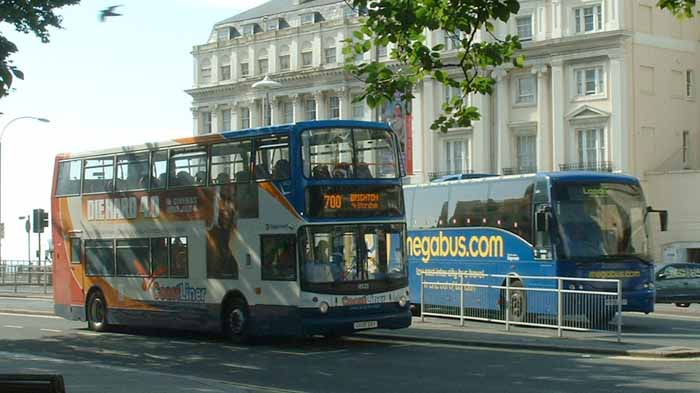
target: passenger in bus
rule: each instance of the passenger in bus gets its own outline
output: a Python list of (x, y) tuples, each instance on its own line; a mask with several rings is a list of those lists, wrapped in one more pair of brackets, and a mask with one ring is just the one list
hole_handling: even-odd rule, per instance
[(260, 180), (264, 180), (269, 179), (270, 176), (268, 171), (266, 167), (262, 164), (256, 164), (255, 167), (255, 178)]
[(333, 275), (331, 271), (329, 249), (328, 242), (325, 240), (320, 240), (318, 244), (316, 245), (313, 257), (309, 256), (306, 258), (304, 270), (306, 279), (310, 282), (318, 283), (334, 281)]
[(289, 177), (290, 168), (289, 161), (285, 159), (279, 159), (275, 164), (273, 168), (272, 175), (272, 180), (281, 180), (288, 179)]
[(343, 162), (336, 164), (333, 171), (333, 178), (346, 178), (351, 177), (351, 169), (350, 164)]
[(360, 178), (364, 179), (371, 178), (373, 177), (369, 167), (367, 163), (362, 162), (358, 162), (356, 166), (356, 178)]
[(176, 177), (176, 181), (174, 185), (179, 186), (189, 186), (194, 185), (194, 178), (186, 171), (181, 171), (177, 173)]
[(318, 165), (313, 168), (312, 173), (312, 177), (315, 178), (331, 178), (331, 175), (329, 170), (327, 166), (325, 165)]
[(250, 173), (251, 172), (243, 170), (245, 171), (240, 171), (235, 174), (235, 181), (238, 182), (248, 182), (250, 179)]
[(213, 183), (218, 184), (225, 184), (230, 182), (230, 178), (229, 174), (225, 172), (222, 172), (217, 175), (216, 179), (214, 179)]
[(206, 184), (206, 172), (204, 171), (200, 171), (196, 173), (195, 178), (196, 185), (202, 185)]

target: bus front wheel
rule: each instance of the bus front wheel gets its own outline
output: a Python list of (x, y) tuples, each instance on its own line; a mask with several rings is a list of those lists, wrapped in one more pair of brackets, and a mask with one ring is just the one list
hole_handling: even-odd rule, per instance
[(105, 332), (108, 328), (108, 324), (106, 323), (107, 309), (107, 305), (103, 295), (100, 291), (95, 291), (89, 296), (87, 307), (87, 312), (88, 328), (96, 332)]
[(227, 304), (224, 313), (224, 334), (228, 340), (234, 343), (244, 343), (249, 341), (249, 314), (248, 307), (245, 301), (239, 298), (235, 298)]
[(525, 291), (517, 288), (524, 288), (521, 282), (516, 280), (511, 282), (510, 287), (510, 292), (508, 305), (510, 313), (510, 321), (515, 322), (524, 322), (527, 312), (527, 297)]

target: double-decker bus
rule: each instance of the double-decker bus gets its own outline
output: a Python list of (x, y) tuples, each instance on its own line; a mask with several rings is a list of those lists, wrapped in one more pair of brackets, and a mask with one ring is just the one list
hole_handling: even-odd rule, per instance
[[(662, 230), (666, 229), (667, 212), (654, 210), (647, 206), (639, 181), (632, 176), (593, 172), (558, 172), (515, 176), (487, 176), (476, 179), (438, 182), (405, 187), (406, 214), (409, 231), (407, 243), (411, 289), (415, 296), (421, 289), (421, 270), (474, 272), (475, 277), (482, 277), (479, 285), (506, 286), (506, 276), (510, 276), (510, 299), (503, 299), (505, 292), (488, 300), (467, 297), (465, 306), (497, 311), (509, 303), (511, 321), (523, 321), (528, 312), (545, 312), (540, 304), (528, 304), (525, 292), (516, 288), (557, 286), (553, 280), (548, 284), (519, 277), (561, 277), (621, 279), (623, 310), (648, 313), (654, 311), (654, 265), (648, 254), (648, 213), (660, 212)], [(571, 281), (566, 289), (609, 290), (613, 283)], [(416, 300), (413, 310), (419, 310), (420, 302)], [(604, 312), (612, 314), (616, 309), (609, 308)]]
[(61, 154), (56, 157), (52, 202), (52, 230), (54, 246), (54, 290), (55, 314), (71, 320), (86, 320), (92, 330), (101, 331), (114, 324), (220, 331), (235, 342), (262, 335), (341, 335), (368, 328), (402, 328), (411, 325), (405, 245), (406, 231), (397, 138), (388, 126), (380, 123), (337, 120), (307, 122), (217, 134), (76, 154)]

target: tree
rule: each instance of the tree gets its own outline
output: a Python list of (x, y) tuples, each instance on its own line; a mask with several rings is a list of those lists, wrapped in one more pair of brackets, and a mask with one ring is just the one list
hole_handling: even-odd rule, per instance
[[(49, 42), (49, 27), (61, 28), (62, 18), (54, 13), (54, 9), (69, 5), (77, 4), (81, 0), (2, 0), (0, 4), (0, 21), (14, 25), (15, 29), (20, 32), (27, 33), (33, 32), (44, 43)], [(16, 45), (0, 33), (0, 98), (6, 96), (11, 88), (14, 78), (24, 79), (24, 73), (8, 58), (18, 50)]]
[[(492, 73), (495, 68), (511, 61), (516, 66), (522, 66), (524, 59), (515, 53), (521, 46), (517, 36), (495, 37), (493, 21), (507, 22), (519, 9), (519, 1), (512, 0), (346, 0), (349, 5), (365, 14), (359, 31), (354, 32), (353, 37), (346, 39), (344, 50), (347, 71), (366, 83), (364, 91), (356, 100), (366, 100), (369, 106), (374, 108), (394, 99), (398, 95), (403, 100), (412, 100), (414, 88), (427, 77), (431, 77), (446, 86), (459, 89), (461, 94), (443, 104), (443, 114), (432, 123), (431, 129), (445, 132), (452, 127), (467, 127), (480, 118), (477, 108), (468, 105), (467, 97), (472, 93), (491, 94), (495, 83)], [(455, 44), (457, 52), (455, 61), (449, 62), (443, 59), (444, 43), (427, 47), (425, 32), (442, 29)], [(356, 56), (368, 52), (374, 47), (386, 47), (389, 43), (392, 47), (389, 63), (372, 62), (368, 63), (356, 63)]]
[(658, 0), (657, 4), (659, 8), (669, 10), (674, 14), (680, 17), (693, 17), (696, 7), (697, 0)]

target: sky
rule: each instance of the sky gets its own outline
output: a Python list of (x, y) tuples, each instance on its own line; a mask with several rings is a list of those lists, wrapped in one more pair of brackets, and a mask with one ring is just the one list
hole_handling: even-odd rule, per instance
[[(266, 2), (261, 0), (123, 0), (118, 1), (84, 0), (79, 4), (61, 9), (57, 13), (63, 16), (62, 29), (50, 29), (50, 43), (44, 44), (33, 35), (18, 33), (8, 24), (0, 24), (0, 32), (17, 45), (19, 51), (10, 58), (25, 74), (25, 80), (15, 80), (13, 93), (0, 99), (0, 130), (19, 115), (49, 118), (50, 124), (31, 120), (19, 120), (9, 125), (2, 139), (1, 208), (5, 231), (1, 252), (2, 259), (27, 259), (27, 236), (21, 216), (31, 215), (32, 209), (41, 208), (50, 212), (50, 195), (55, 155), (62, 152), (74, 152), (167, 140), (172, 138), (192, 135), (191, 97), (183, 91), (193, 85), (193, 59), (190, 53), (194, 45), (206, 43), (214, 23)], [(124, 15), (99, 23), (98, 11), (114, 4), (122, 4), (118, 11)], [(31, 233), (31, 253), (33, 259), (38, 242), (36, 234)], [(46, 249), (49, 230), (42, 235), (42, 249)]]

